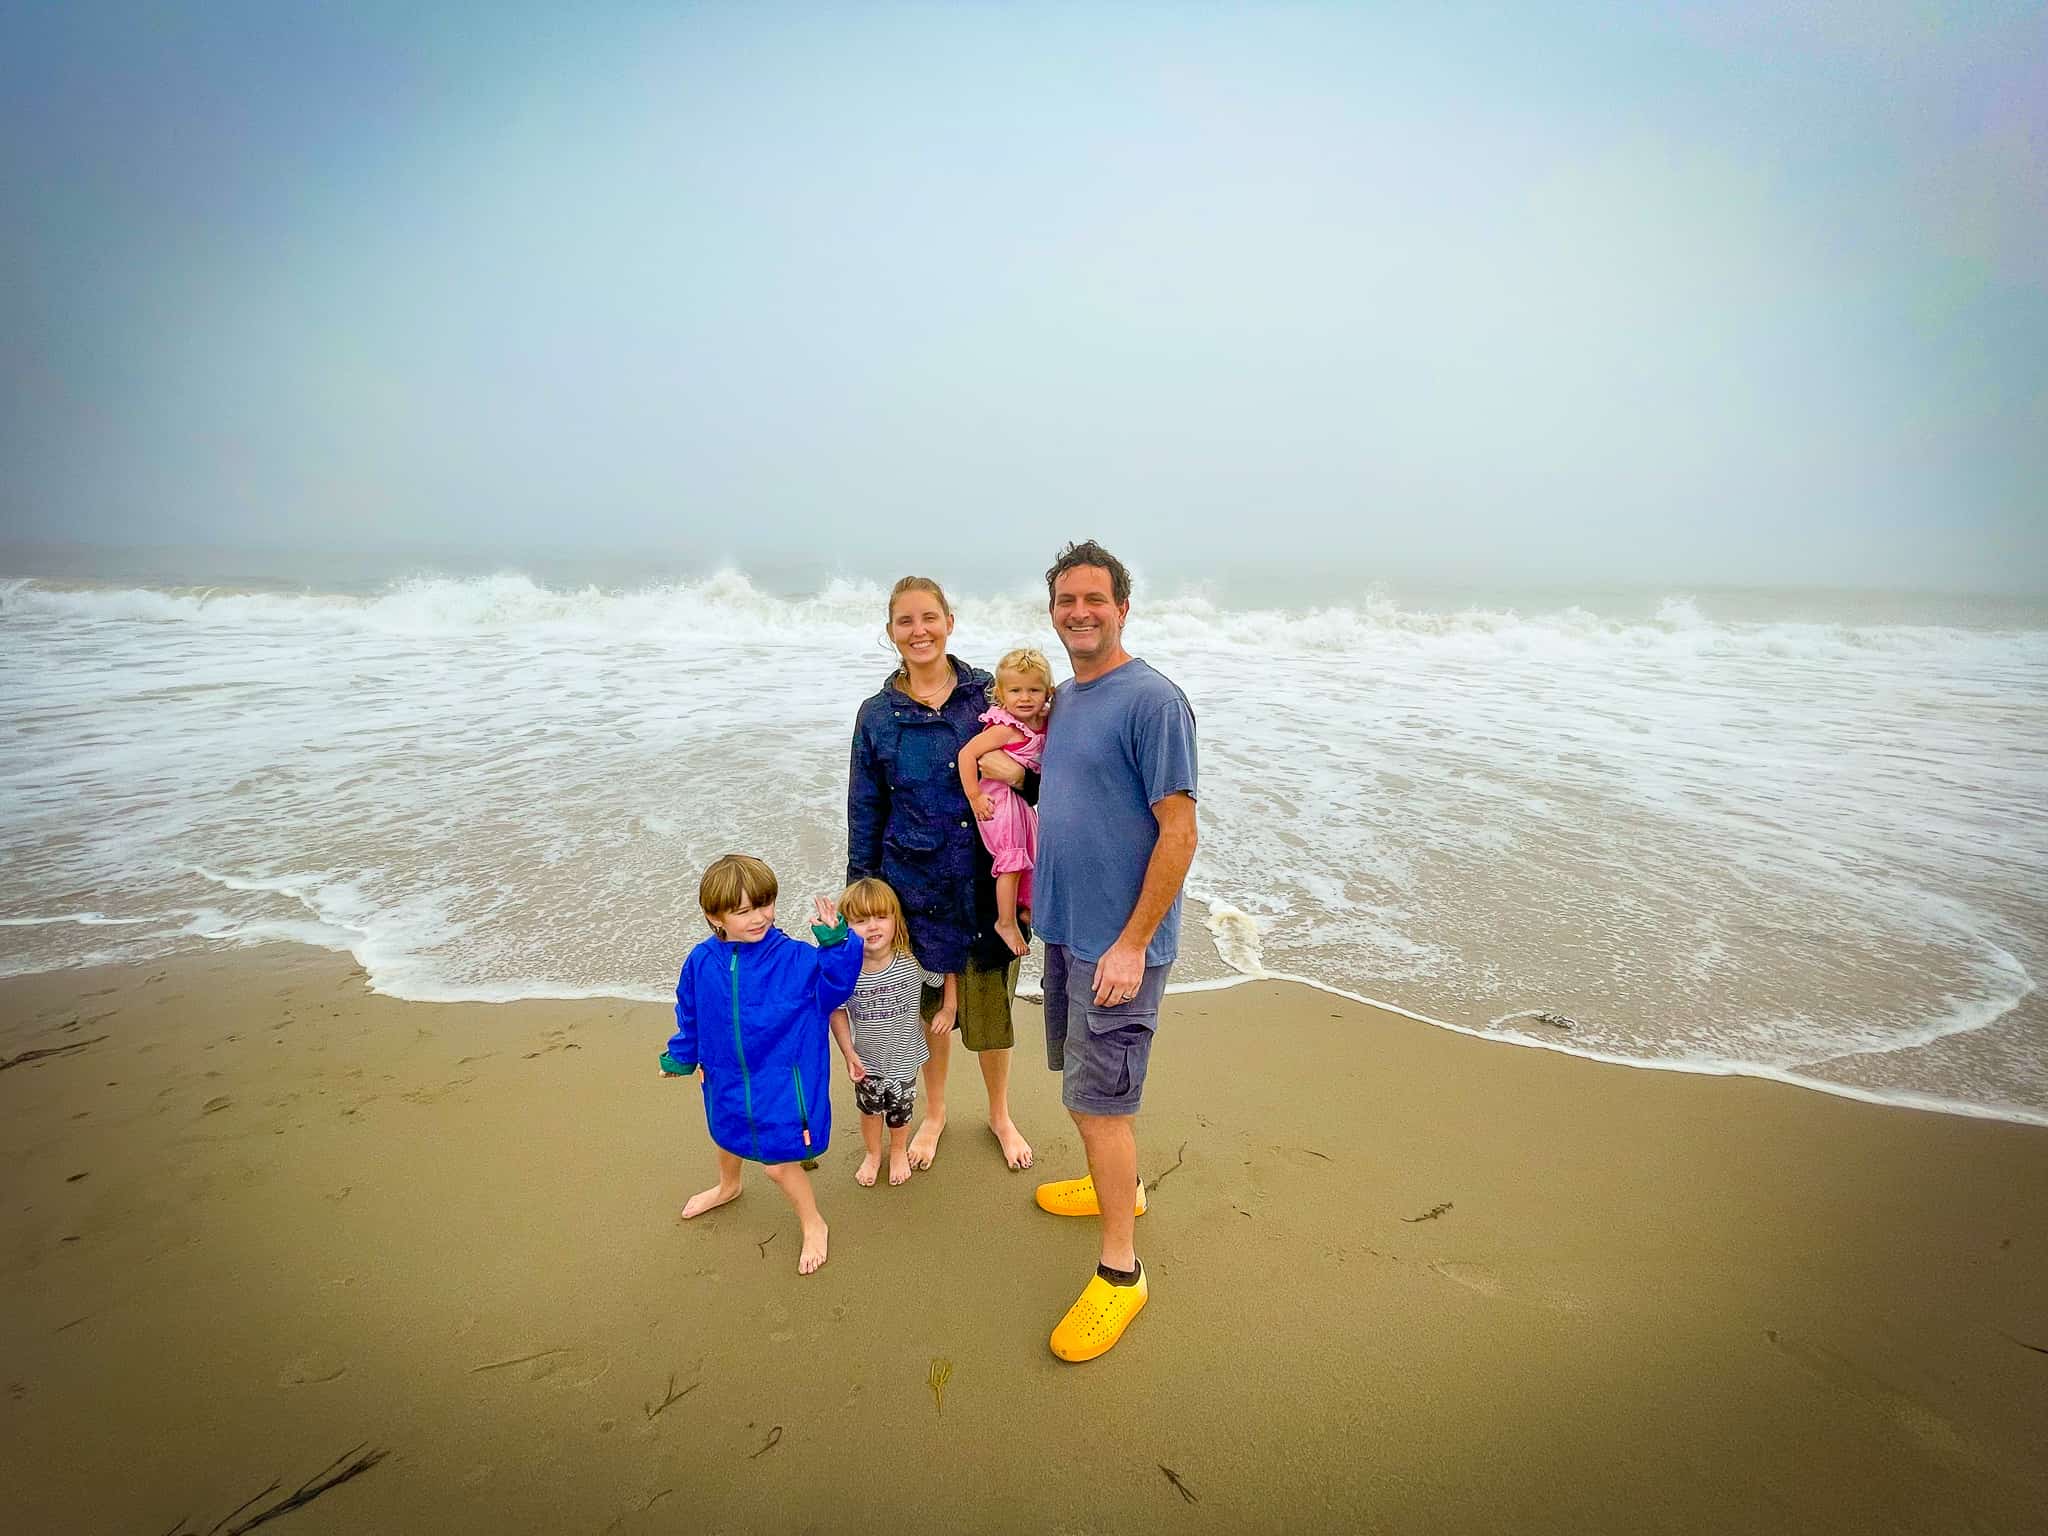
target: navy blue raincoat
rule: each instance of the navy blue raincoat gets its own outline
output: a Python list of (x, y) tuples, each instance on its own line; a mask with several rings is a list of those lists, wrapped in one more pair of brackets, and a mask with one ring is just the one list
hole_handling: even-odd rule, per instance
[(686, 1074), (703, 1065), (706, 1120), (714, 1143), (735, 1156), (775, 1165), (818, 1157), (828, 1150), (831, 1136), (829, 1015), (850, 997), (860, 974), (863, 945), (847, 942), (844, 919), (833, 929), (813, 928), (821, 943), (814, 948), (774, 928), (750, 945), (709, 937), (695, 947), (682, 965), (676, 993), (676, 1031), (660, 1064), (667, 1073)]
[[(992, 865), (960, 785), (956, 761), (959, 749), (983, 729), (978, 717), (989, 708), (990, 674), (948, 655), (957, 680), (950, 696), (934, 711), (898, 688), (896, 672), (860, 707), (853, 734), (848, 796), (848, 880), (877, 876), (894, 888), (905, 909), (913, 953), (925, 970), (938, 974), (964, 971), (970, 952), (978, 965), (1000, 967), (1013, 957), (994, 929), (996, 911)], [(1036, 774), (1027, 776), (1024, 797), (1036, 803)]]

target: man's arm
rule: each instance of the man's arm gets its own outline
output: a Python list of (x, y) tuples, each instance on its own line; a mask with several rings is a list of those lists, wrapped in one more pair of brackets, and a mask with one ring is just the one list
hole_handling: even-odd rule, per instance
[(1029, 804), (1036, 808), (1039, 800), (1040, 774), (1038, 770), (1025, 768), (1005, 751), (997, 750), (986, 754), (979, 761), (979, 773), (982, 778), (997, 780), (1008, 785)]
[(1143, 981), (1145, 948), (1179, 894), (1198, 846), (1195, 800), (1188, 793), (1170, 794), (1151, 806), (1159, 831), (1134, 908), (1114, 945), (1096, 963), (1094, 1000), (1098, 1006), (1109, 1006), (1135, 995)]

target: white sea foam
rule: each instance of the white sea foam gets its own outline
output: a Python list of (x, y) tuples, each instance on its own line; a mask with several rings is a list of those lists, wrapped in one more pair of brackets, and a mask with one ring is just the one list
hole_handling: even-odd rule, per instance
[[(1377, 599), (1302, 612), (1234, 609), (1199, 591), (1138, 605), (1130, 642), (1189, 692), (1202, 723), (1202, 827), (1180, 984), (1224, 983), (1243, 971), (1300, 977), (1465, 1029), (1531, 1007), (1577, 1018), (1567, 1049), (1606, 1058), (1810, 1079), (1852, 1056), (1898, 1100), (2048, 1108), (2041, 1049), (2005, 1051), (1977, 1082), (1932, 1059), (1947, 1041), (1998, 1030), (2048, 961), (2048, 753), (2037, 730), (2048, 695), (2048, 631), (1911, 624), (1719, 620), (1710, 600), (1678, 595), (1619, 619), (1590, 602), (1428, 611)], [(845, 741), (854, 708), (893, 665), (880, 636), (886, 585), (848, 577), (792, 598), (729, 574), (641, 589), (549, 588), (522, 575), (407, 581), (368, 597), (205, 588), (119, 590), (0, 582), (0, 970), (14, 972), (203, 943), (299, 939), (354, 953), (380, 991), (432, 999), (607, 995), (658, 998), (696, 933), (695, 871), (732, 846), (766, 853), (791, 894), (835, 888), (842, 870)], [(957, 652), (983, 662), (1020, 641), (1047, 645), (1042, 593), (958, 596)]]
[(97, 912), (85, 912), (52, 915), (0, 918), (0, 927), (38, 927), (65, 924), (73, 924), (86, 927), (113, 926), (148, 926), (156, 919), (110, 917)]

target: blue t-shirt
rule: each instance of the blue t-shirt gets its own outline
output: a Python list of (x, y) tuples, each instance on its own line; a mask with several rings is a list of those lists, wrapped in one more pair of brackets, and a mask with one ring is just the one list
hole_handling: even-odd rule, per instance
[[(1085, 961), (1095, 962), (1115, 943), (1135, 906), (1159, 831), (1151, 807), (1172, 793), (1195, 793), (1197, 781), (1196, 727), (1193, 712), (1180, 688), (1136, 658), (1089, 682), (1062, 685), (1050, 716), (1041, 771), (1038, 862), (1034, 876), (1033, 927), (1046, 942), (1064, 945)], [(1170, 964), (1177, 955), (1182, 899), (1179, 893), (1146, 947), (1147, 966)]]

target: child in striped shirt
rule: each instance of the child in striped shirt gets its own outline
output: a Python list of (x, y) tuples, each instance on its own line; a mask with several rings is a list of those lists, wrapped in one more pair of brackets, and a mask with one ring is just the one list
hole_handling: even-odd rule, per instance
[(831, 1015), (830, 1026), (854, 1086), (866, 1154), (855, 1173), (858, 1184), (876, 1184), (887, 1127), (890, 1184), (901, 1185), (912, 1175), (907, 1153), (908, 1127), (915, 1105), (917, 1072), (929, 1055), (920, 1014), (920, 992), (928, 980), (937, 985), (912, 956), (903, 909), (893, 889), (879, 878), (860, 878), (847, 887), (838, 908), (863, 947), (860, 973), (849, 1001)]

